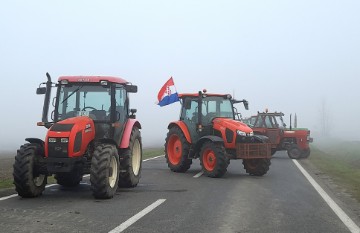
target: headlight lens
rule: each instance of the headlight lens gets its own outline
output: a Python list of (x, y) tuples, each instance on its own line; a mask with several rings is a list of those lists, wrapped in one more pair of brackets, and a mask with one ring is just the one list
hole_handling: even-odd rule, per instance
[(238, 130), (236, 131), (237, 133), (237, 135), (244, 136), (246, 136), (246, 133), (242, 131)]
[(56, 138), (49, 138), (48, 141), (50, 143), (55, 143), (56, 142)]
[(68, 141), (68, 138), (61, 138), (61, 143), (68, 143), (69, 139)]

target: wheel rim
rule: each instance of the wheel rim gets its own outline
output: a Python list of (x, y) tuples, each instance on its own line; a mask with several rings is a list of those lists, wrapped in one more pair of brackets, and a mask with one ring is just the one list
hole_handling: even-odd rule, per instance
[(292, 149), (291, 152), (292, 157), (295, 158), (299, 158), (301, 155), (301, 151), (297, 149)]
[(177, 135), (171, 135), (168, 142), (167, 148), (167, 152), (168, 158), (171, 164), (175, 165), (179, 164), (182, 156), (182, 143), (180, 139)]
[(209, 171), (213, 171), (215, 167), (216, 163), (216, 157), (214, 151), (210, 149), (208, 149), (204, 151), (203, 158), (203, 164), (206, 170)]
[(140, 142), (137, 140), (135, 140), (135, 142), (133, 146), (132, 155), (132, 169), (135, 176), (137, 176), (139, 174), (141, 163), (141, 151)]
[(42, 174), (38, 176), (33, 178), (34, 185), (38, 187), (40, 187), (43, 183), (45, 179), (45, 175), (42, 175)]
[(111, 156), (111, 158), (109, 170), (110, 170), (109, 173), (110, 173), (109, 176), (109, 184), (112, 189), (115, 186), (117, 177), (118, 169), (117, 162), (115, 156)]

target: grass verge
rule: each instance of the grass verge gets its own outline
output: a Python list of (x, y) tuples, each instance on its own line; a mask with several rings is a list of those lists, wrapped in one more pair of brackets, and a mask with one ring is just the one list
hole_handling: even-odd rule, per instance
[(340, 187), (344, 189), (360, 202), (360, 142), (340, 142), (336, 143), (332, 143), (327, 145), (316, 146), (312, 146), (311, 156), (309, 157), (309, 161), (313, 164), (322, 172), (331, 177), (334, 182)]

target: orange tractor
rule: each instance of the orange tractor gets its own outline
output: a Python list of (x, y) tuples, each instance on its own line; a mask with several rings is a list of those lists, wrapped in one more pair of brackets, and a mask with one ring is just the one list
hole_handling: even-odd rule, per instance
[(204, 174), (210, 177), (222, 177), (226, 172), (231, 159), (242, 159), (244, 168), (248, 174), (259, 176), (266, 174), (269, 169), (271, 156), (270, 151), (270, 145), (266, 136), (254, 135), (252, 129), (245, 124), (236, 119), (239, 115), (234, 105), (236, 103), (243, 103), (246, 109), (248, 109), (248, 103), (245, 99), (240, 101), (233, 99), (229, 94), (209, 94), (205, 91), (192, 94), (180, 94), (179, 97), (182, 104), (180, 120), (172, 122), (168, 125), (168, 132), (165, 145), (165, 155), (168, 166), (172, 172), (186, 172), (190, 167), (193, 159), (199, 158)]
[[(92, 191), (95, 198), (112, 198), (118, 186), (123, 187), (133, 187), (137, 185), (140, 179), (142, 156), (141, 125), (135, 118), (136, 109), (129, 109), (129, 93), (136, 93), (138, 88), (121, 78), (105, 76), (64, 76), (59, 78), (57, 83), (52, 83), (49, 73), (47, 82), (41, 84), (37, 90), (37, 94), (45, 94), (42, 119), (37, 125), (44, 126), (48, 129), (45, 141), (37, 138), (26, 138), (27, 143), (20, 147), (15, 158), (13, 174), (16, 190), (21, 197), (35, 197), (41, 195), (47, 182), (47, 177), (54, 174), (58, 184), (64, 186), (78, 186), (84, 174), (90, 174), (90, 179)], [(52, 86), (57, 88), (56, 96), (53, 100), (54, 109), (51, 114), (52, 121), (48, 122), (48, 113)]]
[(313, 141), (313, 138), (310, 137), (310, 130), (303, 128), (293, 128), (290, 122), (290, 128), (286, 128), (286, 124), (284, 123), (283, 118), (284, 114), (280, 112), (275, 112), (271, 113), (266, 111), (264, 112), (258, 112), (258, 114), (247, 119), (243, 121), (248, 124), (253, 130), (255, 134), (264, 135), (268, 137), (271, 143), (271, 151), (272, 155), (281, 150), (287, 150), (288, 156), (293, 159), (306, 158), (310, 156), (310, 152), (309, 143)]

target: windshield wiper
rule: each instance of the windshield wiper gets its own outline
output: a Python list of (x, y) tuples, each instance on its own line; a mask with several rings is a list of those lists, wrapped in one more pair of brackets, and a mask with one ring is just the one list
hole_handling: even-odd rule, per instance
[(61, 104), (62, 104), (68, 99), (75, 93), (81, 89), (84, 85), (81, 86), (76, 89), (62, 101)]

